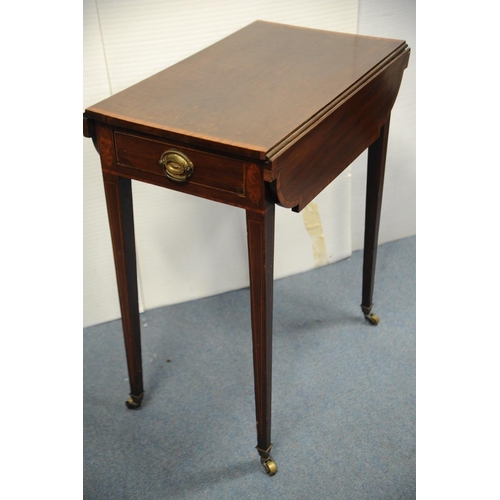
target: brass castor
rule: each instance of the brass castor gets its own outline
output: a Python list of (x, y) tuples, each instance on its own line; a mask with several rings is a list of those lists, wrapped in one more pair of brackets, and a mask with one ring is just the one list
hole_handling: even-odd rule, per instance
[(373, 306), (373, 304), (369, 305), (371, 306), (366, 306), (360, 305), (366, 320), (372, 325), (376, 326), (378, 325), (380, 320), (378, 316), (374, 314), (370, 313)]
[(271, 476), (275, 475), (277, 471), (277, 465), (269, 454), (272, 447), (272, 442), (267, 449), (262, 449), (257, 446), (256, 448), (260, 455), (260, 459), (263, 466), (267, 474)]
[(131, 394), (130, 395), (129, 399), (125, 402), (127, 408), (130, 409), (138, 409), (141, 405), (142, 400), (144, 395), (144, 392), (138, 396), (135, 396)]
[(272, 458), (268, 458), (266, 459), (262, 458), (261, 461), (265, 469), (266, 473), (270, 476), (272, 476), (276, 474), (277, 470), (277, 466), (273, 459)]
[(368, 314), (370, 315), (366, 315), (365, 317), (371, 325), (377, 326), (378, 325), (380, 320), (378, 316), (374, 314)]

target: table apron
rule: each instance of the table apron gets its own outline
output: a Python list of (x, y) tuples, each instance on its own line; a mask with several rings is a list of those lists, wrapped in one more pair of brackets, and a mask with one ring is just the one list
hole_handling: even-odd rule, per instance
[[(263, 211), (267, 190), (267, 184), (264, 179), (262, 166), (254, 162), (217, 155), (137, 135), (129, 134), (118, 131), (103, 123), (96, 122), (97, 147), (100, 155), (102, 168), (104, 172), (204, 198), (238, 207), (259, 211)], [(159, 161), (163, 153), (171, 149), (185, 154), (194, 164), (193, 174), (186, 182), (174, 181), (166, 176)]]

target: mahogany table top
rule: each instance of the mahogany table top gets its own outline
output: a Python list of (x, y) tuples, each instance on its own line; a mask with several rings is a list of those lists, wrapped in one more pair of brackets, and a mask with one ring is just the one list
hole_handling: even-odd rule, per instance
[(182, 61), (86, 109), (86, 117), (112, 125), (218, 151), (264, 160), (272, 152), (283, 147), (293, 134), (319, 119), (356, 89), (381, 67), (405, 51), (405, 41), (315, 30), (261, 21), (257, 21)]

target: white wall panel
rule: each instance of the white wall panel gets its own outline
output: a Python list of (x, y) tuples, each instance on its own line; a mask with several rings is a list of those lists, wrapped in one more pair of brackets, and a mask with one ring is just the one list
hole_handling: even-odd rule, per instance
[[(95, 324), (120, 316), (116, 289), (114, 269), (108, 223), (106, 217), (106, 208), (99, 159), (91, 140), (83, 137), (83, 300), (84, 324)], [(109, 83), (97, 9), (94, 1), (84, 1), (83, 8), (83, 107), (88, 106), (110, 95)]]
[[(141, 1), (84, 0), (84, 41), (85, 83), (84, 106), (92, 104), (175, 63), (257, 19), (293, 24), (315, 28), (377, 35), (371, 30), (357, 30), (358, 0), (312, 0), (202, 1), (198, 0), (164, 1), (145, 0)], [(141, 298), (145, 309), (197, 298), (248, 286), (245, 214), (242, 210), (140, 183), (133, 182), (134, 203)], [(84, 165), (85, 171), (85, 250), (85, 291), (84, 317), (85, 326), (119, 318), (117, 296), (98, 156), (86, 138)], [(317, 212), (310, 214), (320, 221), (328, 263), (351, 255), (351, 215), (357, 217), (360, 208), (351, 209), (351, 173), (349, 169), (315, 200)], [(278, 278), (313, 268), (318, 262), (313, 245), (314, 239), (306, 216), (278, 208), (276, 219), (276, 243), (275, 274)], [(360, 165), (355, 175), (358, 185), (366, 169)], [(399, 31), (391, 36), (405, 38)], [(402, 145), (401, 156), (406, 154)]]
[[(416, 234), (416, 52), (416, 0), (359, 0), (358, 32), (362, 34), (406, 40), (411, 49), (409, 65), (404, 74), (402, 84), (391, 117), (390, 132), (386, 166), (386, 172), (379, 239), (380, 244)], [(364, 214), (366, 181), (366, 153), (352, 165), (352, 240), (353, 250), (363, 248)]]

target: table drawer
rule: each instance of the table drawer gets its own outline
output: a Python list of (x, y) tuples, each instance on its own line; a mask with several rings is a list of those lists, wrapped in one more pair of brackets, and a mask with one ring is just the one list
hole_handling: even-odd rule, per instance
[(186, 162), (191, 162), (189, 175), (183, 178), (182, 171), (177, 178), (177, 173), (185, 167), (180, 165), (184, 160), (168, 163), (173, 165), (171, 181), (174, 185), (180, 183), (207, 187), (236, 194), (241, 196), (245, 196), (245, 163), (241, 161), (170, 144), (166, 142), (154, 140), (120, 132), (115, 132), (116, 161), (119, 165), (157, 174), (163, 177), (167, 176), (165, 166), (159, 163), (163, 156), (165, 165), (168, 161), (165, 152), (173, 151), (173, 158), (186, 158)]

